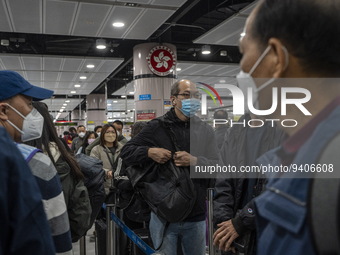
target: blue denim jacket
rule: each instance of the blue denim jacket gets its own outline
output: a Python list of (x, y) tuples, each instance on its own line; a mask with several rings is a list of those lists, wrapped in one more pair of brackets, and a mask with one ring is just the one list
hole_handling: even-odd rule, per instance
[[(311, 226), (307, 219), (308, 213), (308, 202), (309, 188), (312, 179), (302, 178), (296, 174), (286, 173), (281, 176), (287, 178), (275, 178), (275, 175), (271, 175), (267, 185), (267, 189), (256, 200), (258, 235), (258, 249), (257, 253), (263, 255), (284, 255), (305, 254), (312, 255), (316, 254), (312, 239)], [(297, 153), (292, 163), (296, 165), (317, 163), (320, 156), (329, 142), (340, 132), (340, 107), (336, 107), (327, 118), (318, 125), (311, 136), (300, 149)], [(268, 152), (258, 159), (258, 164), (264, 164), (279, 165), (281, 161), (277, 154), (278, 148)]]

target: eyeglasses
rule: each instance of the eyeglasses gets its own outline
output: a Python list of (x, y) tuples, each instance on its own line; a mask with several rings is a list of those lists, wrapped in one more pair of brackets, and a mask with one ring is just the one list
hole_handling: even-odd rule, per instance
[(175, 96), (179, 96), (178, 95), (182, 96), (187, 99), (194, 98), (199, 99), (201, 98), (201, 94), (198, 92), (194, 93), (187, 93), (175, 94)]

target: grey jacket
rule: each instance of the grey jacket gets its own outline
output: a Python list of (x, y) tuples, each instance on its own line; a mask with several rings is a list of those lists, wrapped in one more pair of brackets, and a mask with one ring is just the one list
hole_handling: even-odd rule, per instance
[[(114, 154), (114, 156), (112, 153), (106, 146), (104, 147), (100, 145), (96, 145), (96, 146), (92, 148), (90, 155), (90, 156), (94, 157), (103, 161), (103, 168), (107, 174), (108, 171), (114, 171), (112, 172), (120, 171), (121, 164), (121, 160), (119, 157), (121, 150), (123, 146), (124, 145), (119, 142), (118, 141), (118, 145)], [(111, 186), (111, 180), (107, 179), (106, 178), (104, 185), (107, 195)], [(116, 160), (118, 160), (117, 166), (116, 169), (112, 169), (112, 165), (115, 165)], [(114, 174), (115, 177), (118, 174)]]

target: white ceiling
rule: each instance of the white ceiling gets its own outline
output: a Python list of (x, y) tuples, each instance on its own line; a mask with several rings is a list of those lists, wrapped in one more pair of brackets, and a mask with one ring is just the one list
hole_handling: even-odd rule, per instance
[(247, 18), (250, 13), (254, 8), (258, 2), (257, 0), (243, 9), (238, 13), (223, 22), (192, 42), (201, 44), (222, 45), (230, 45), (237, 46), (239, 42), (240, 35), (243, 31), (244, 26)]
[[(66, 35), (128, 39), (147, 39), (180, 7), (184, 4), (187, 0), (133, 0), (132, 2), (140, 4), (139, 7), (122, 6), (128, 1), (118, 0), (84, 0), (80, 1), (68, 0), (1, 0), (0, 7), (0, 31), (7, 32), (13, 32)], [(48, 56), (0, 54), (0, 70), (13, 70), (18, 72), (26, 79), (33, 84), (54, 90), (56, 95), (68, 93), (72, 90), (76, 90), (77, 94), (70, 98), (65, 110), (59, 117), (64, 117), (78, 105), (80, 100), (77, 96), (90, 94), (98, 85), (122, 63), (124, 59), (84, 57)], [(178, 62), (177, 67), (182, 69), (176, 73), (180, 79), (189, 79), (195, 82), (203, 82), (214, 86), (221, 96), (229, 96), (229, 91), (223, 88), (223, 84), (236, 84), (235, 76), (239, 71), (239, 65), (188, 62)], [(236, 15), (226, 20), (194, 41), (194, 43), (205, 44), (237, 45), (247, 16), (254, 7), (255, 3), (246, 8)], [(58, 112), (67, 99), (56, 99), (45, 100), (51, 111)], [(117, 104), (109, 101), (108, 110), (126, 110), (125, 99), (117, 99)], [(121, 29), (113, 28), (112, 22), (122, 20), (127, 24)], [(126, 95), (125, 86), (117, 91), (112, 95)], [(134, 109), (134, 100), (127, 100), (127, 109)], [(127, 85), (127, 92), (134, 91), (133, 82)], [(96, 68), (92, 69), (85, 68), (88, 63), (94, 64)], [(86, 75), (87, 79), (83, 82), (78, 78), (82, 75)], [(210, 107), (215, 107), (210, 99), (208, 103)], [(74, 84), (80, 84), (81, 88), (74, 88)]]
[[(181, 6), (187, 1), (185, 0), (179, 0), (165, 1), (167, 0), (131, 1), (137, 3), (146, 4), (146, 6), (137, 7), (123, 6), (122, 3), (128, 1), (110, 1), (84, 0), (80, 1), (68, 0), (2, 0), (0, 6), (0, 31), (7, 32), (14, 32), (67, 35), (80, 36), (137, 39), (145, 40)], [(124, 21), (126, 27), (120, 28), (115, 28), (111, 25), (114, 21)]]

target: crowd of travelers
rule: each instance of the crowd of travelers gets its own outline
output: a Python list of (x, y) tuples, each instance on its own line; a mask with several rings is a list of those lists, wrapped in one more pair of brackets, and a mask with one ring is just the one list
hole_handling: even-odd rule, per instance
[[(223, 254), (267, 255), (284, 254), (339, 254), (339, 170), (340, 97), (339, 82), (336, 78), (340, 76), (340, 2), (336, 0), (261, 0), (248, 17), (239, 45), (242, 56), (240, 64), (241, 71), (237, 76), (238, 86), (249, 98), (255, 110), (246, 110), (235, 126), (219, 125), (214, 127), (197, 116), (200, 106), (200, 93), (195, 83), (189, 80), (178, 80), (171, 86), (171, 109), (163, 115), (147, 122), (138, 122), (132, 125), (131, 137), (123, 137), (124, 123), (118, 120), (89, 130), (83, 125), (71, 128), (59, 137), (46, 104), (39, 101), (52, 97), (53, 91), (35, 86), (13, 71), (0, 71), (0, 184), (0, 254), (26, 254), (30, 255), (73, 254), (72, 244), (80, 239), (100, 217), (101, 205), (117, 195), (124, 223), (133, 230), (147, 226), (151, 246), (158, 252), (168, 255), (205, 255), (207, 247), (207, 188), (214, 188), (213, 226), (213, 246)], [(241, 168), (247, 166), (291, 167), (296, 166), (325, 166), (332, 175), (322, 176), (319, 172), (295, 175), (290, 172), (280, 172), (265, 174), (238, 171), (204, 178), (191, 175), (196, 166), (218, 166)], [(268, 110), (268, 118), (278, 121), (283, 119), (296, 120), (296, 126), (276, 126), (255, 114), (256, 109)], [(299, 87), (311, 95), (307, 101), (288, 81), (299, 79)], [(273, 87), (283, 94), (276, 104), (277, 109), (272, 110), (274, 103), (272, 96)], [(223, 108), (214, 113), (215, 119), (231, 119)], [(125, 248), (124, 254), (131, 255), (131, 248)], [(292, 99), (283, 100), (288, 93)]]

